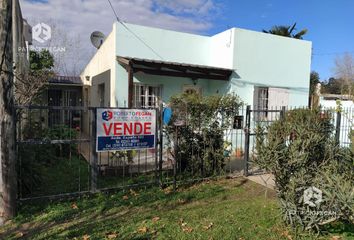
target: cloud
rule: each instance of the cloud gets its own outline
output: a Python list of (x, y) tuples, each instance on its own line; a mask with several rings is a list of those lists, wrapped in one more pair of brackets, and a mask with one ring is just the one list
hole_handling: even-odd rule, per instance
[[(40, 22), (44, 22), (54, 26), (56, 33), (54, 32), (52, 37), (55, 43), (60, 44), (66, 43), (66, 52), (61, 54), (60, 63), (69, 62), (68, 66), (66, 70), (60, 70), (62, 74), (77, 74), (86, 64), (91, 57), (95, 50), (91, 45), (89, 37), (92, 31), (98, 30), (108, 34), (111, 30), (115, 17), (109, 5), (108, 1), (104, 0), (50, 0), (46, 1), (20, 0), (23, 17), (27, 19), (32, 26)], [(186, 32), (199, 33), (205, 32), (212, 27), (212, 22), (210, 16), (215, 13), (217, 8), (212, 0), (176, 0), (172, 1), (166, 0), (111, 0), (113, 5), (121, 20), (131, 23), (156, 27)], [(79, 58), (77, 53), (80, 52), (80, 56), (79, 63), (72, 64), (73, 57)], [(65, 38), (65, 40), (59, 39), (54, 39), (55, 37), (60, 38)], [(76, 69), (68, 69), (73, 65)]]
[(157, 4), (159, 9), (166, 10), (167, 10), (175, 14), (185, 14), (194, 16), (197, 15), (204, 17), (205, 17), (214, 12), (218, 11), (218, 6), (217, 8), (213, 1), (209, 0), (176, 0), (172, 1), (168, 0), (156, 0), (156, 4)]

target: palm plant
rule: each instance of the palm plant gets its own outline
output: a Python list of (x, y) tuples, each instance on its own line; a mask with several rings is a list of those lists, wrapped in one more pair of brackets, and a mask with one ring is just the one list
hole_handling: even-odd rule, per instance
[(293, 33), (296, 28), (296, 24), (295, 22), (292, 26), (278, 25), (274, 26), (269, 30), (263, 30), (264, 33), (268, 33), (281, 36), (293, 38), (298, 39), (302, 39), (303, 35), (304, 35), (307, 33), (307, 29), (303, 29), (300, 31), (296, 33)]

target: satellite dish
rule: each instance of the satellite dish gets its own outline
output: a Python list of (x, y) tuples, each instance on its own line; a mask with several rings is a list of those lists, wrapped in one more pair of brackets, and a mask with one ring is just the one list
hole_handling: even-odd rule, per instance
[(99, 49), (102, 44), (103, 43), (105, 39), (105, 35), (101, 32), (97, 31), (95, 31), (91, 34), (90, 38), (93, 45), (94, 46), (98, 49)]

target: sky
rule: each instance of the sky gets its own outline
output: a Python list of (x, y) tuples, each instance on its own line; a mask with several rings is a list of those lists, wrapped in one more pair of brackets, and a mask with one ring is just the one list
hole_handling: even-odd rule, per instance
[[(275, 25), (291, 25), (296, 22), (297, 30), (308, 29), (308, 33), (304, 36), (304, 40), (311, 41), (313, 48), (311, 69), (319, 73), (321, 80), (325, 80), (334, 75), (334, 59), (346, 52), (354, 54), (354, 0), (348, 0), (111, 0), (113, 5), (121, 20), (131, 23), (205, 35), (212, 35), (233, 27), (243, 28), (258, 31), (266, 30)], [(106, 34), (110, 32), (115, 18), (107, 0), (20, 0), (23, 16), (33, 26), (41, 22), (47, 23), (53, 30), (51, 46), (65, 46), (65, 52), (58, 51), (56, 57), (61, 64), (72, 61), (75, 63), (64, 67), (63, 74), (79, 74), (82, 69), (94, 53), (95, 49), (90, 42), (90, 36), (91, 32), (98, 30)]]

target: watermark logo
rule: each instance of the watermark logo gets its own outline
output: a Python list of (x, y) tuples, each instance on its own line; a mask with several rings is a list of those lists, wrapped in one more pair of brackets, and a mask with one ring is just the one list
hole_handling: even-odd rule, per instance
[(295, 216), (296, 214), (310, 216), (320, 216), (328, 218), (336, 218), (338, 214), (334, 211), (328, 210), (318, 210), (322, 202), (324, 202), (323, 197), (323, 192), (319, 189), (315, 187), (311, 186), (304, 190), (303, 195), (303, 201), (304, 205), (306, 205), (310, 207), (315, 208), (315, 210), (309, 209), (309, 208), (297, 210), (290, 210), (289, 212), (290, 214)]
[(102, 119), (106, 121), (108, 121), (112, 119), (113, 117), (113, 113), (110, 111), (106, 111), (102, 113)]
[(311, 207), (315, 207), (320, 205), (322, 201), (322, 192), (321, 190), (313, 186), (308, 188), (304, 191), (303, 196), (304, 200), (304, 204), (306, 204), (310, 206)]
[(32, 38), (37, 41), (41, 43), (43, 43), (50, 39), (51, 39), (51, 27), (48, 25), (44, 23), (39, 23), (33, 27), (32, 30)]

